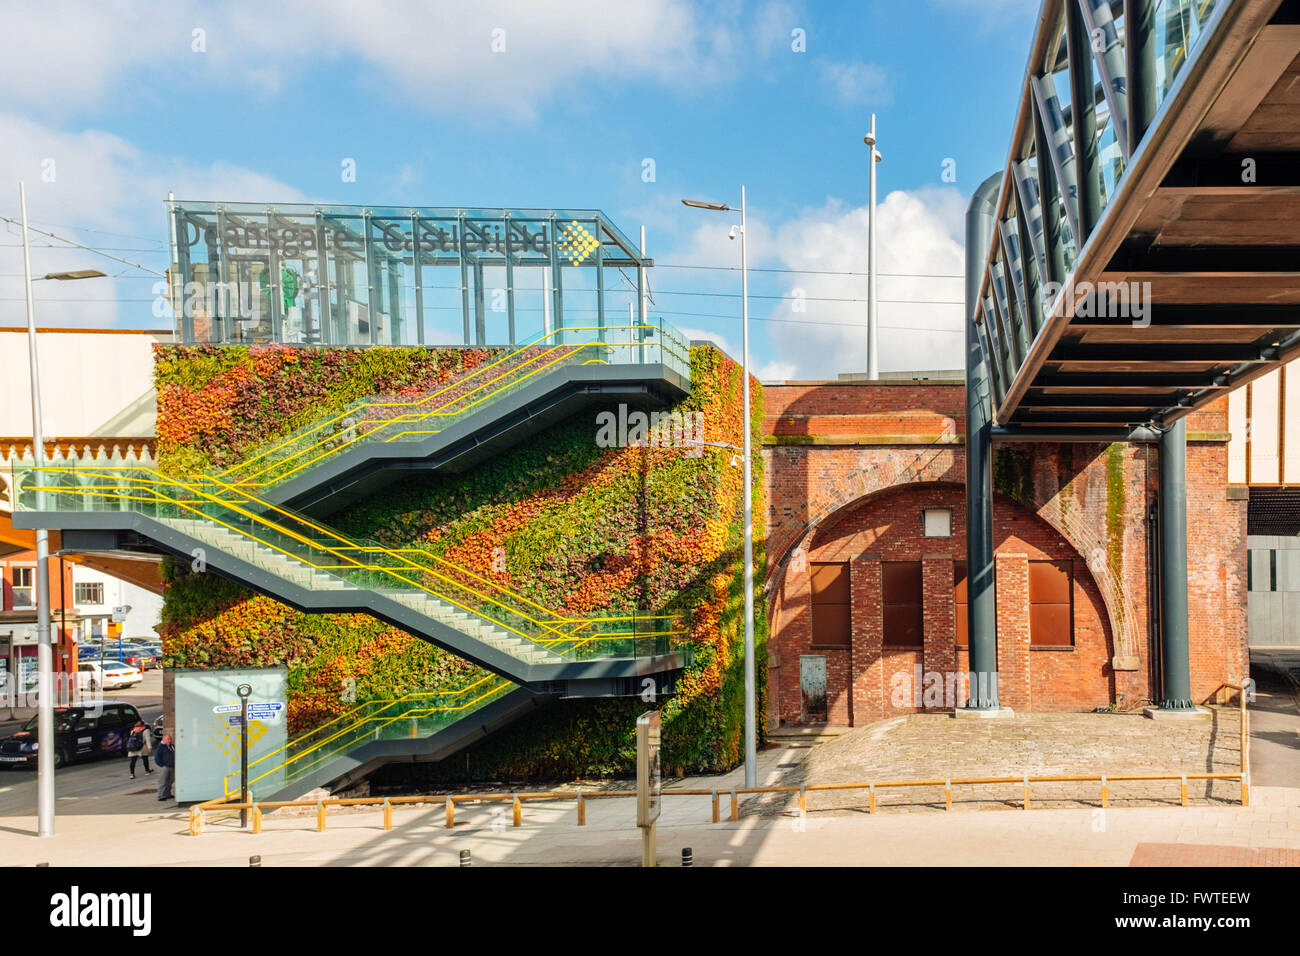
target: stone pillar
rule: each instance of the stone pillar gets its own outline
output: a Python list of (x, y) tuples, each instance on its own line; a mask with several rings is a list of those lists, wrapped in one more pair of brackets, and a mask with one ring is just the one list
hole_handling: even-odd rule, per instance
[(998, 693), (1002, 706), (1018, 711), (1029, 711), (1032, 703), (1030, 688), (1030, 638), (1028, 556), (1022, 553), (998, 553), (995, 558), (996, 582), (998, 670), (997, 679)]
[(943, 702), (938, 705), (926, 698), (926, 709), (948, 709), (964, 705), (965, 699), (950, 699), (947, 687), (956, 688), (956, 633), (953, 560), (951, 554), (928, 554), (923, 556), (923, 670), (926, 675), (937, 673), (943, 675), (945, 690)]
[(851, 608), (851, 717), (853, 726), (861, 726), (885, 717), (882, 652), (883, 638), (882, 575), (880, 555), (867, 553), (853, 559), (850, 566)]

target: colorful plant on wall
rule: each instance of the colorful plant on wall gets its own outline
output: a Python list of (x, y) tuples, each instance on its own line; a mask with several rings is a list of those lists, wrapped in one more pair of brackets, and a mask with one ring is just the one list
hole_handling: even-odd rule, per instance
[[(655, 705), (665, 709), (665, 761), (671, 771), (722, 769), (740, 760), (743, 706), (740, 656), (743, 606), (740, 578), (742, 473), (724, 450), (708, 449), (698, 457), (681, 448), (598, 448), (593, 414), (587, 414), (556, 426), (462, 475), (416, 475), (389, 486), (382, 496), (352, 506), (328, 519), (346, 533), (428, 551), (556, 611), (574, 615), (644, 611), (679, 614), (689, 630), (695, 657), (668, 701), (627, 698), (557, 702), (483, 741), (466, 758), (476, 777), (554, 777), (628, 772), (633, 765), (633, 716)], [(306, 615), (212, 575), (173, 568), (164, 611), (165, 646), (172, 666), (286, 665), (289, 669), (291, 729), (305, 730), (353, 706), (339, 691), (349, 680), (358, 702), (434, 688), (470, 677), (472, 665), (365, 615)], [(286, 348), (161, 348), (157, 358), (161, 466), (235, 462), (245, 450), (292, 430), (323, 411), (371, 393), (429, 389), (484, 360), (484, 350), (431, 349), (318, 350), (285, 355)], [(735, 363), (710, 347), (692, 348), (692, 392), (678, 410), (702, 412), (705, 441), (735, 442), (740, 431), (740, 372)], [(429, 778), (464, 776), (465, 759), (423, 766)], [(311, 378), (314, 398), (304, 402), (291, 385), (299, 372)], [(227, 433), (213, 424), (243, 416), (253, 418)], [(762, 419), (761, 393), (750, 422), (756, 433)], [(755, 454), (755, 485), (761, 496), (761, 456)], [(764, 648), (765, 624), (759, 620), (758, 642)]]

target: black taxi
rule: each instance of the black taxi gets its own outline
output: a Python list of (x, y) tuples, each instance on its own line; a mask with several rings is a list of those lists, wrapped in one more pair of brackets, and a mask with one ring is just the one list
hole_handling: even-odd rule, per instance
[[(59, 767), (74, 761), (104, 756), (124, 756), (132, 728), (142, 717), (133, 705), (113, 701), (56, 707), (54, 711), (54, 766)], [(0, 767), (32, 767), (36, 765), (40, 744), (37, 735), (38, 717), (33, 716), (22, 729), (0, 742)]]

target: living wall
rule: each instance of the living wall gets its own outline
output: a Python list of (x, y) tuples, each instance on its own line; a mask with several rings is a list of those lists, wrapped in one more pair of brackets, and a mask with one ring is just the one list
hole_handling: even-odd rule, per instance
[[(345, 534), (372, 538), (390, 546), (417, 547), (483, 575), (549, 608), (568, 614), (678, 613), (689, 630), (695, 656), (664, 709), (666, 766), (675, 772), (717, 770), (739, 762), (743, 721), (741, 543), (742, 473), (726, 450), (709, 448), (696, 458), (681, 448), (598, 448), (593, 415), (585, 414), (535, 436), (464, 475), (416, 474), (328, 519)], [(291, 731), (304, 731), (361, 702), (462, 683), (481, 673), (463, 660), (362, 614), (306, 615), (212, 574), (195, 574), (178, 561), (168, 568), (163, 620), (166, 653), (171, 666), (285, 665), (289, 670)], [(462, 374), (492, 354), (482, 349), (318, 349), (159, 346), (157, 353), (159, 463), (166, 470), (231, 464), (257, 446), (369, 393), (419, 393)], [(492, 736), (449, 765), (420, 765), (428, 778), (463, 779), (467, 768), (476, 779), (618, 774), (634, 767), (633, 717), (651, 706), (639, 698), (558, 701)], [(705, 441), (736, 442), (742, 425), (739, 366), (710, 347), (692, 348), (692, 393), (676, 410), (702, 412)], [(765, 675), (766, 625), (756, 601), (757, 674)], [(762, 575), (762, 501), (755, 499), (757, 581)], [(751, 421), (755, 450), (762, 416), (761, 390), (757, 389)], [(756, 496), (761, 497), (761, 455), (754, 454)]]

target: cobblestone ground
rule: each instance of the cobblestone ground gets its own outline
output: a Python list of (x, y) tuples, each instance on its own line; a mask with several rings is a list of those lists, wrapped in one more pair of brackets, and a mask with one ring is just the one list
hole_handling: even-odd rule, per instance
[[(914, 715), (891, 719), (845, 733), (808, 751), (805, 759), (783, 770), (779, 785), (1034, 775), (1235, 772), (1240, 768), (1240, 716), (1236, 707), (1212, 708), (1209, 716), (1184, 720), (1153, 720), (1134, 714), (1032, 714), (992, 720), (956, 719), (943, 715)], [(1109, 800), (1112, 807), (1176, 805), (1180, 802), (1180, 781), (1109, 782)], [(1096, 782), (1032, 783), (1032, 806), (1045, 808), (1100, 807), (1100, 784)], [(1020, 809), (1024, 803), (1022, 784), (959, 786), (953, 789), (953, 809)], [(877, 789), (877, 805), (892, 812), (945, 810), (943, 786), (914, 789)], [(808, 813), (825, 811), (866, 812), (867, 790), (807, 792)], [(1188, 781), (1190, 803), (1202, 805), (1237, 804), (1241, 796), (1237, 781)], [(781, 812), (797, 806), (795, 795), (759, 795), (744, 802), (742, 814)]]

